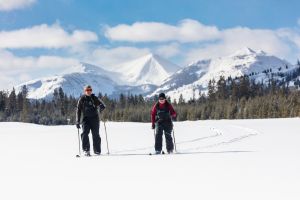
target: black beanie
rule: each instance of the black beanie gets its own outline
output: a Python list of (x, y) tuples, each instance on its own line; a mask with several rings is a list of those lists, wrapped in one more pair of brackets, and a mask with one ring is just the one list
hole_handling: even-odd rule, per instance
[(164, 93), (160, 93), (159, 96), (159, 98), (162, 98), (166, 99), (166, 97)]

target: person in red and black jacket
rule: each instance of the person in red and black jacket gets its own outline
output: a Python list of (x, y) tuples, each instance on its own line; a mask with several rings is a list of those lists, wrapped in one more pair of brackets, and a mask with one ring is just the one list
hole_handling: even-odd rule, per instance
[(155, 153), (159, 155), (162, 151), (162, 139), (163, 131), (165, 135), (167, 152), (169, 153), (173, 153), (174, 146), (173, 141), (172, 135), (173, 125), (172, 120), (176, 120), (177, 115), (173, 107), (166, 99), (166, 97), (164, 93), (160, 93), (158, 102), (153, 106), (151, 113), (152, 129), (156, 129), (155, 140)]

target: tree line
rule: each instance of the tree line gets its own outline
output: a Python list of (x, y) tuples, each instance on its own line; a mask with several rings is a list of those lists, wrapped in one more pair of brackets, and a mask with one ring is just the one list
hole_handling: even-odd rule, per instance
[[(275, 118), (300, 117), (300, 94), (298, 82), (294, 82), (294, 87), (290, 87), (289, 82), (270, 79), (268, 84), (258, 83), (251, 80), (249, 76), (244, 76), (234, 79), (230, 77), (226, 79), (222, 77), (217, 81), (213, 80), (209, 81), (207, 94), (199, 94), (199, 98), (195, 98), (185, 101), (181, 94), (178, 101), (169, 99), (177, 112), (179, 121), (192, 120), (223, 119), (242, 119)], [(14, 89), (10, 92), (4, 91), (0, 91), (0, 121), (15, 121), (49, 125), (75, 124), (76, 115), (75, 114), (78, 98), (66, 95), (61, 87), (54, 91), (52, 100), (36, 100), (28, 99), (28, 89), (24, 85), (22, 89), (18, 94)], [(98, 93), (97, 96), (103, 100), (107, 108), (101, 115), (102, 120), (117, 121), (144, 122), (150, 122), (150, 112), (159, 97), (155, 96), (150, 99), (146, 99), (141, 95), (130, 95), (120, 94), (119, 98), (110, 98), (105, 94)], [(295, 74), (290, 76), (297, 76)]]

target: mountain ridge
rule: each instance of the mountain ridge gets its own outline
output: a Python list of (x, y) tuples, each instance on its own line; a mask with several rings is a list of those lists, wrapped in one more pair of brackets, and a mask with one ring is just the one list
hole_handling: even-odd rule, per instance
[[(152, 97), (158, 93), (163, 92), (172, 97), (172, 99), (179, 99), (181, 94), (182, 94), (185, 100), (189, 100), (195, 96), (199, 98), (199, 93), (206, 93), (209, 81), (214, 79), (216, 82), (222, 76), (226, 78), (230, 77), (234, 78), (244, 76), (249, 76), (257, 82), (265, 82), (269, 80), (271, 75), (266, 73), (269, 70), (276, 72), (286, 73), (294, 69), (296, 67), (286, 61), (271, 55), (269, 55), (265, 52), (261, 51), (256, 51), (249, 48), (244, 48), (230, 55), (214, 59), (200, 60), (193, 62), (171, 76), (156, 90), (146, 97)], [(281, 77), (273, 76), (273, 78), (281, 79)]]
[(23, 85), (27, 85), (29, 92), (29, 98), (37, 99), (50, 98), (56, 88), (62, 87), (66, 94), (77, 97), (82, 93), (82, 89), (85, 85), (89, 84), (93, 86), (94, 90), (117, 98), (120, 93), (129, 94), (141, 94), (145, 97), (150, 98), (161, 92), (164, 92), (173, 99), (179, 99), (181, 93), (186, 101), (193, 97), (198, 97), (200, 92), (204, 94), (207, 90), (208, 82), (213, 79), (217, 81), (221, 75), (226, 78), (231, 77), (249, 76), (257, 82), (267, 82), (270, 78), (283, 79), (282, 74), (288, 73), (295, 69), (296, 66), (291, 64), (286, 61), (262, 51), (256, 51), (246, 47), (230, 55), (213, 59), (199, 60), (181, 68), (155, 54), (149, 54), (129, 62), (119, 65), (120, 67), (110, 71), (98, 66), (82, 62), (75, 66), (70, 67), (66, 72), (60, 75), (52, 76), (33, 80), (19, 85), (15, 89), (20, 90)]

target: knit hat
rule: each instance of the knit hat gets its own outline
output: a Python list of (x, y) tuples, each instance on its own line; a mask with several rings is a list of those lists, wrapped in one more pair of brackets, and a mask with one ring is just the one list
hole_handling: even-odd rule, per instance
[(164, 93), (160, 93), (159, 96), (159, 98), (162, 98), (166, 99), (166, 97)]
[(86, 85), (84, 88), (84, 90), (88, 89), (92, 89), (91, 85)]

